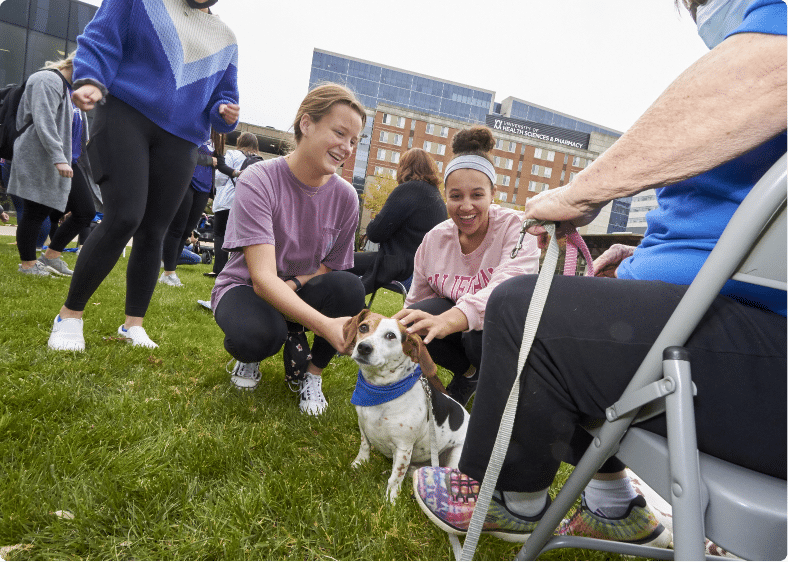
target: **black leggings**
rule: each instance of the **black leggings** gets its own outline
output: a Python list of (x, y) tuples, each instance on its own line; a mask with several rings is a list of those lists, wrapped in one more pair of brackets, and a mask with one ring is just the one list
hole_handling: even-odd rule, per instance
[[(472, 365), (478, 369), (481, 363), (482, 347), (482, 336), (483, 332), (474, 330), (460, 333), (453, 333), (441, 339), (435, 337), (427, 346), (430, 355), (435, 363), (449, 370), (456, 376), (462, 376), (468, 369)], [(451, 309), (456, 304), (445, 298), (431, 298), (413, 304), (408, 308), (424, 311), (436, 316)]]
[[(604, 410), (618, 399), (687, 288), (660, 282), (555, 276), (528, 360), (522, 373), (520, 394), (512, 438), (496, 488), (503, 490), (535, 492), (551, 485), (561, 460), (575, 464), (591, 439), (577, 424), (604, 418)], [(785, 479), (786, 473), (786, 317), (742, 305), (732, 299), (719, 296), (685, 346), (690, 352), (692, 377), (699, 391), (695, 400), (698, 446), (701, 451), (730, 462)], [(513, 383), (525, 319), (536, 277), (529, 275), (509, 279), (494, 290), (488, 302), (484, 327), (484, 350), (479, 382), (459, 468), (474, 479), (483, 479), (506, 402)], [(642, 423), (642, 428), (666, 436), (664, 414)]]
[(132, 107), (109, 95), (105, 104), (98, 106), (89, 151), (95, 177), (101, 188), (104, 208), (104, 217), (88, 238), (79, 255), (65, 305), (71, 310), (82, 311), (92, 295), (113, 268), (132, 236), (134, 240), (127, 268), (125, 315), (144, 317), (156, 285), (161, 258), (163, 237), (187, 189), (196, 164), (197, 146), (164, 130)]
[(179, 208), (171, 223), (164, 239), (163, 251), (164, 271), (175, 271), (178, 258), (187, 239), (196, 228), (203, 213), (210, 196), (210, 192), (199, 192), (189, 187), (186, 192)]
[[(237, 360), (246, 363), (257, 362), (277, 354), (285, 342), (288, 331), (288, 324), (282, 314), (254, 292), (251, 286), (236, 286), (224, 293), (216, 306), (215, 315), (216, 322), (225, 334), (224, 347)], [(312, 278), (297, 294), (309, 305), (326, 316), (333, 318), (357, 315), (365, 307), (363, 287), (357, 276), (344, 271), (334, 271)], [(315, 336), (312, 348), (312, 363), (319, 368), (325, 368), (337, 352), (323, 337)]]
[(51, 238), (49, 246), (53, 251), (62, 252), (68, 243), (76, 237), (83, 228), (89, 226), (96, 212), (90, 187), (81, 169), (75, 161), (71, 165), (74, 173), (65, 212), (60, 211), (39, 203), (24, 199), (24, 211), (16, 232), (17, 245), (21, 261), (32, 261), (36, 259), (36, 244), (41, 226), (45, 219), (49, 217), (53, 226), (56, 224), (65, 213), (71, 212), (70, 216), (57, 228)]
[(213, 272), (217, 274), (221, 272), (228, 260), (228, 253), (222, 249), (227, 223), (229, 216), (229, 209), (227, 210), (221, 210), (214, 213), (213, 227), (214, 237), (214, 253)]

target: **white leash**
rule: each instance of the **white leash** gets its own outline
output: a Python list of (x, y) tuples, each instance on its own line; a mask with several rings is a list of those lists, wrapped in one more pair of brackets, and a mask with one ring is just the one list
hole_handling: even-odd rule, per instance
[(530, 351), (557, 265), (559, 254), (559, 248), (555, 233), (555, 226), (552, 222), (524, 221), (523, 230), (535, 224), (542, 224), (550, 236), (550, 241), (542, 267), (538, 276), (525, 321), (523, 338), (519, 354), (515, 380), (507, 401), (486, 473), (482, 482), (476, 504), (460, 556), (455, 555), (457, 560), (469, 561), (473, 559), (483, 527), (492, 497), (493, 492), (499, 476), (511, 437), (520, 389), (520, 376)]
[[(431, 390), (428, 381), (423, 375), (421, 381), (425, 394), (427, 409), (427, 418), (430, 435), (430, 444), (431, 466), (440, 466), (439, 454), (437, 446), (436, 428), (433, 415), (431, 399)], [(459, 560), (462, 555), (463, 549), (458, 537), (452, 533), (447, 533), (454, 553), (455, 560)]]

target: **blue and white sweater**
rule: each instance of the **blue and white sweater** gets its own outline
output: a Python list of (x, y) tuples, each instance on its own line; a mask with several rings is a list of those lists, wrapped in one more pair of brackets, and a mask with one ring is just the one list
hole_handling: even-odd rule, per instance
[(184, 0), (104, 0), (93, 19), (77, 39), (78, 47), (74, 63), (74, 87), (92, 84), (136, 109), (166, 131), (200, 146), (208, 138), (211, 125), (217, 132), (228, 133), (238, 124), (227, 125), (218, 112), (220, 104), (238, 104), (237, 68), (238, 50), (235, 34), (218, 17), (189, 7)]

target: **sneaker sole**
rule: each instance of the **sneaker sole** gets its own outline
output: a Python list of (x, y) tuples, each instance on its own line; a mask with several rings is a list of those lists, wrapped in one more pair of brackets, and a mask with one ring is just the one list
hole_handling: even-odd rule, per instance
[(52, 350), (59, 351), (85, 351), (85, 343), (71, 342), (65, 343), (58, 345), (53, 345), (50, 339), (48, 343), (48, 348)]
[[(242, 377), (231, 376), (231, 382), (236, 389), (244, 391), (252, 391), (256, 389), (259, 385), (259, 381), (255, 382), (253, 386), (247, 386), (246, 382), (250, 380)], [(240, 381), (244, 381), (244, 385), (239, 384)]]
[(63, 273), (51, 266), (42, 264), (42, 265), (47, 271), (56, 276), (69, 276), (69, 277), (73, 275), (73, 271), (72, 273)]

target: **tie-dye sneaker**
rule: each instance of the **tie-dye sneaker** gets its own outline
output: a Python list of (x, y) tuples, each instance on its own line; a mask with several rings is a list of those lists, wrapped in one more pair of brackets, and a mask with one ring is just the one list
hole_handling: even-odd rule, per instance
[(583, 494), (580, 506), (573, 515), (563, 521), (557, 534), (564, 535), (582, 536), (592, 538), (617, 541), (664, 548), (669, 548), (672, 542), (672, 535), (657, 519), (647, 505), (645, 498), (639, 495), (631, 501), (626, 513), (621, 518), (605, 518), (593, 512), (588, 508)]
[[(433, 523), (446, 532), (456, 535), (466, 534), (478, 498), (480, 483), (455, 469), (443, 467), (422, 467), (413, 474), (413, 486), (416, 499), (421, 508)], [(524, 543), (533, 531), (550, 504), (549, 498), (543, 511), (535, 517), (525, 517), (513, 513), (506, 507), (502, 494), (496, 490), (493, 495), (482, 532), (510, 542)]]

